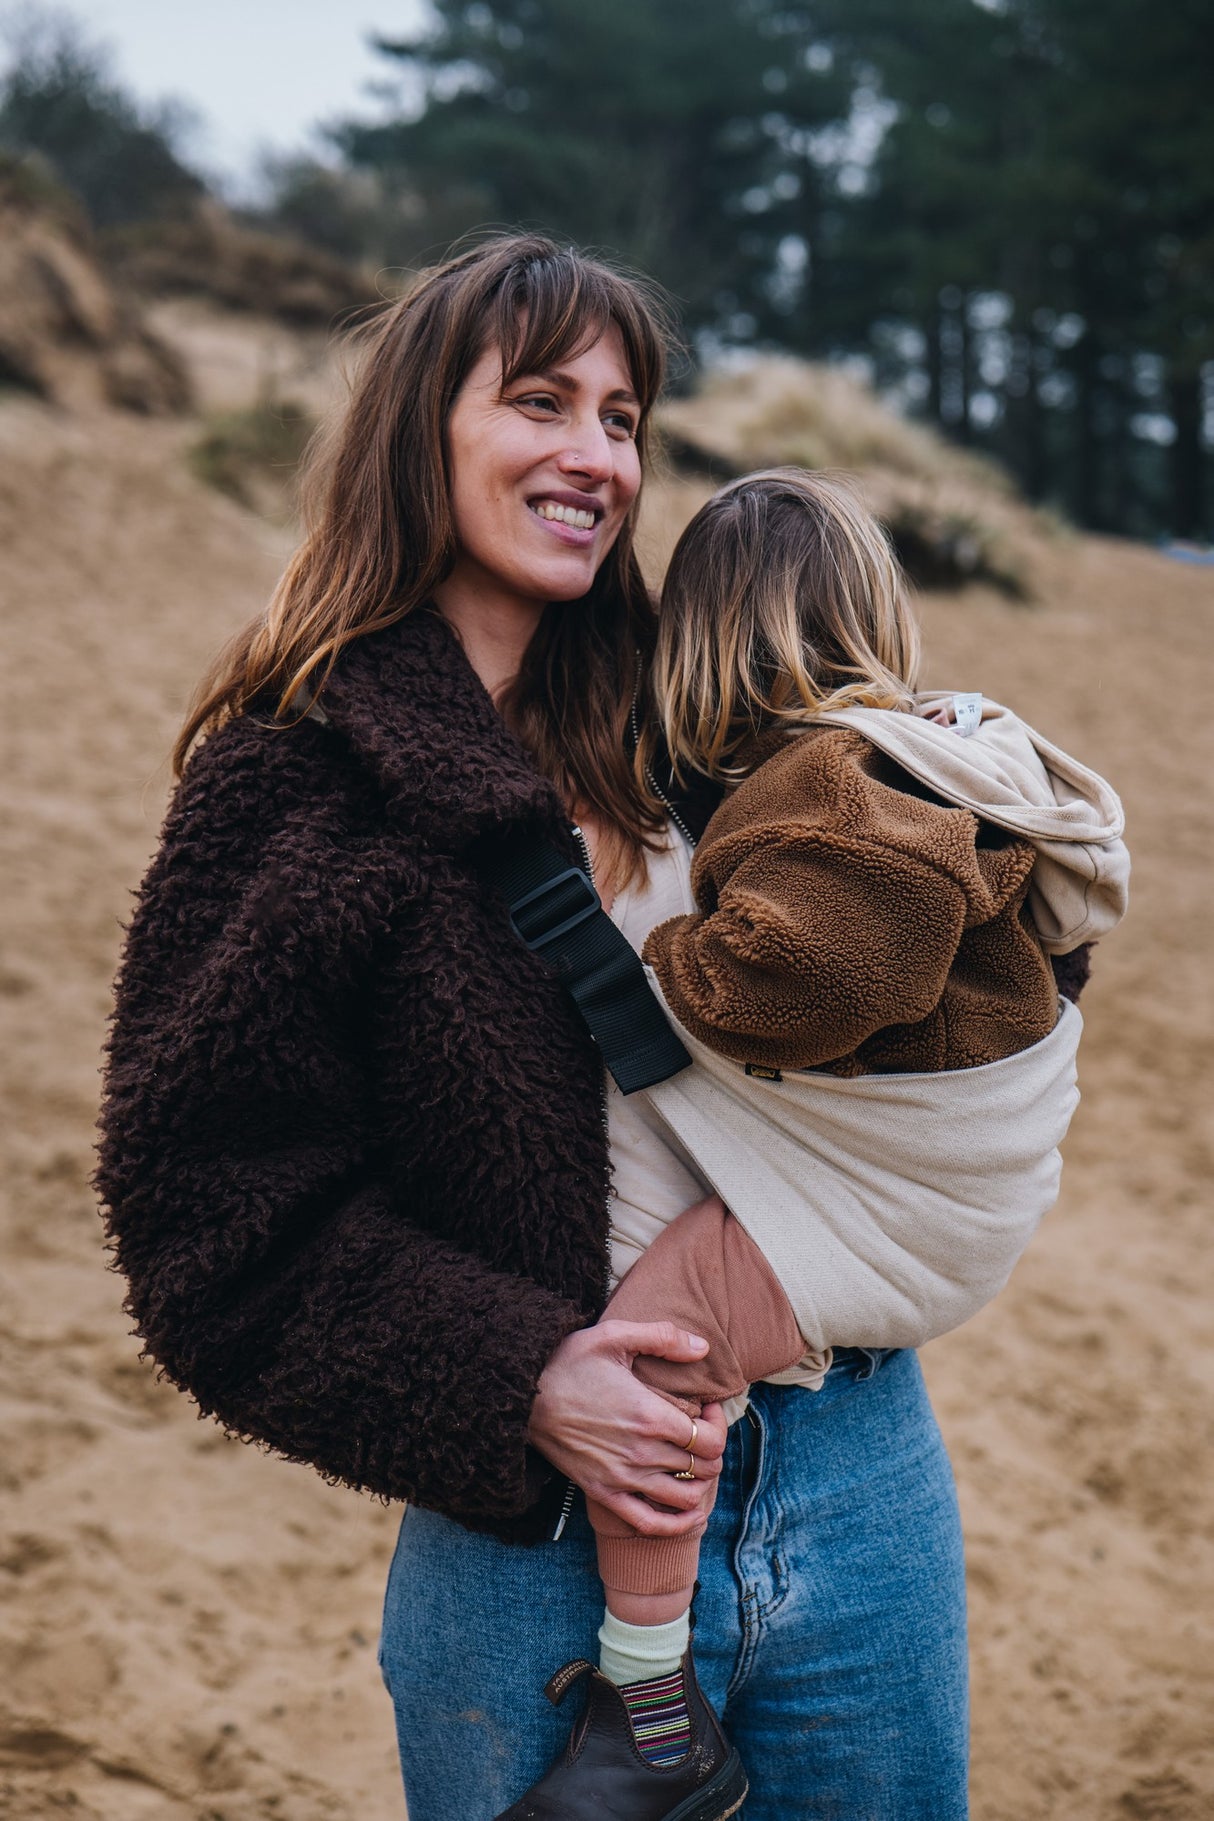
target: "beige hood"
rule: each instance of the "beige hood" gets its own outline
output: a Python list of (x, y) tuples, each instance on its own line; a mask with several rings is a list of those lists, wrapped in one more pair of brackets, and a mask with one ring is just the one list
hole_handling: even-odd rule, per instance
[(820, 723), (836, 723), (855, 729), (941, 797), (1035, 844), (1039, 855), (1030, 880), (1029, 905), (1046, 951), (1061, 954), (1106, 935), (1126, 913), (1130, 859), (1123, 840), (1124, 816), (1119, 798), (1103, 778), (1059, 749), (1001, 704), (984, 699), (980, 726), (969, 736), (922, 717), (951, 701), (948, 694), (934, 691), (918, 697), (918, 715), (864, 708), (848, 708), (821, 715)]

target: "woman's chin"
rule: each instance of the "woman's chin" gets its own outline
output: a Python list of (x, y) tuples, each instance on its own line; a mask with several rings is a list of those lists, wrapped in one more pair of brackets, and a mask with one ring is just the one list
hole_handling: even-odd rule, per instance
[(539, 574), (533, 574), (532, 582), (548, 603), (572, 602), (581, 598), (590, 590), (599, 564), (577, 553), (577, 559), (546, 563), (542, 566)]

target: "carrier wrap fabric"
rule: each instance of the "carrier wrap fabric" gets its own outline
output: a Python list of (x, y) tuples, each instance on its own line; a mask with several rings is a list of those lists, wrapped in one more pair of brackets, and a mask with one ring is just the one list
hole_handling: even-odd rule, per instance
[[(1076, 1053), (1083, 1022), (1077, 1007), (1064, 1001), (1054, 1031), (1029, 1049), (984, 1066), (950, 1072), (839, 1077), (814, 1071), (787, 1071), (780, 1080), (763, 1080), (715, 1054), (671, 1017), (693, 1057), (693, 1066), (646, 1092), (672, 1134), (763, 1252), (787, 1294), (808, 1347), (915, 1347), (961, 1324), (997, 1294), (1059, 1191), (1061, 1145), (1077, 1102)], [(647, 969), (654, 991), (662, 997), (658, 979)]]

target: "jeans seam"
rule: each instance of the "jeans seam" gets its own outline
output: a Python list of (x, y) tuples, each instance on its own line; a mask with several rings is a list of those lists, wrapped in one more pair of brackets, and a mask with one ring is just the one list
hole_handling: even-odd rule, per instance
[(742, 1636), (737, 1665), (726, 1690), (726, 1706), (741, 1691), (749, 1677), (755, 1657), (761, 1625), (756, 1589), (751, 1589), (742, 1596)]
[(753, 1481), (743, 1506), (742, 1519), (733, 1552), (734, 1571), (741, 1593), (742, 1639), (736, 1667), (728, 1685), (726, 1700), (727, 1704), (744, 1685), (752, 1668), (761, 1622), (757, 1588), (749, 1587), (745, 1578), (742, 1556), (755, 1507), (759, 1497), (767, 1456), (767, 1428), (760, 1415), (751, 1404), (744, 1419), (752, 1423), (757, 1436)]
[(780, 1493), (780, 1453), (774, 1442), (769, 1450), (770, 1468), (765, 1504), (774, 1515), (774, 1526), (767, 1547), (772, 1573), (772, 1597), (759, 1608), (760, 1617), (764, 1619), (776, 1613), (789, 1594), (789, 1583), (779, 1551), (784, 1531), (784, 1508)]
[(773, 1568), (773, 1582), (775, 1590), (770, 1600), (759, 1609), (760, 1618), (765, 1619), (776, 1614), (787, 1598), (790, 1590), (790, 1581), (784, 1561), (773, 1547), (771, 1554), (771, 1560)]

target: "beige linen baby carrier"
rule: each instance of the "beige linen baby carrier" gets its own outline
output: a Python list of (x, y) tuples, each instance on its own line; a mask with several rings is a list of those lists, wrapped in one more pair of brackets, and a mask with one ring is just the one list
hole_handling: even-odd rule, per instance
[[(1077, 1007), (1063, 1001), (1054, 1031), (1026, 1051), (977, 1068), (939, 1073), (838, 1077), (811, 1070), (756, 1075), (718, 1056), (670, 1017), (693, 1058), (693, 1066), (645, 1091), (674, 1138), (757, 1243), (787, 1292), (810, 1351), (845, 1345), (914, 1347), (957, 1326), (996, 1296), (1059, 1191), (1062, 1143), (1078, 1100), (1076, 1053), (1083, 1022)], [(995, 703), (986, 702), (972, 738), (916, 715), (852, 708), (821, 717), (858, 730), (939, 795), (1035, 843), (1039, 855), (1030, 882), (1029, 907), (1046, 952), (1063, 954), (1108, 932), (1125, 912), (1129, 866), (1120, 802), (1107, 784)], [(948, 698), (927, 696), (918, 704), (924, 716)]]

